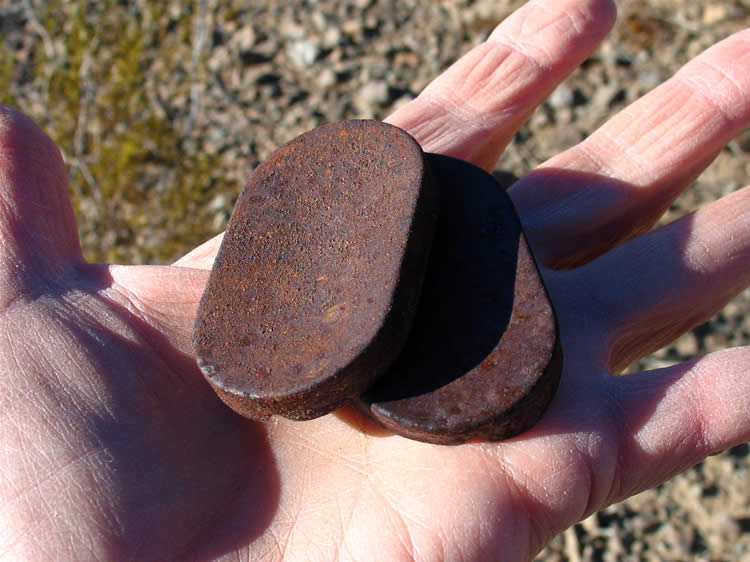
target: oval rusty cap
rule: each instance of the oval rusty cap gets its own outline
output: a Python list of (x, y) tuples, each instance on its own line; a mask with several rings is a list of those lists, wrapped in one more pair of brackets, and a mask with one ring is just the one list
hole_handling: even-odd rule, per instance
[(399, 128), (378, 121), (346, 121), (322, 126), (304, 134), (278, 149), (256, 169), (236, 204), (199, 307), (194, 330), (194, 346), (201, 369), (220, 397), (240, 414), (259, 420), (276, 413), (294, 419), (309, 419), (327, 413), (359, 393), (389, 366), (404, 345), (415, 311), (437, 215), (439, 197), (429, 179), (422, 150), (413, 138)]
[(556, 391), (563, 363), (554, 312), (511, 200), (490, 174), (468, 163), (448, 157), (428, 154), (429, 165), (440, 184), (441, 212), (419, 306), (409, 340), (394, 366), (361, 397), (358, 405), (374, 419), (395, 433), (431, 443), (454, 444), (473, 438), (496, 440), (507, 439), (527, 429), (541, 416)]

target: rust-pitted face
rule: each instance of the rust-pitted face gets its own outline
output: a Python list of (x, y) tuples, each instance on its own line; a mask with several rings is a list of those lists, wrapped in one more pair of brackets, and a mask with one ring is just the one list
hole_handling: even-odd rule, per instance
[(362, 391), (393, 362), (403, 346), (415, 311), (437, 215), (438, 196), (429, 180), (420, 146), (399, 128), (375, 121), (348, 121), (321, 126), (281, 147), (257, 168), (236, 204), (198, 312), (194, 332), (194, 345), (200, 367), (221, 398), (242, 414), (259, 420), (276, 413), (295, 419), (307, 419), (327, 413)]

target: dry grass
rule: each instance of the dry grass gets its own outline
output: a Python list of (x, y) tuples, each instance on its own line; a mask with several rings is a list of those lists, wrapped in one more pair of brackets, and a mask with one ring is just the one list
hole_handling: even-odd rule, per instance
[(218, 155), (196, 150), (191, 128), (192, 83), (201, 79), (201, 58), (191, 56), (195, 39), (198, 2), (186, 5), (181, 3), (139, 2), (132, 4), (110, 0), (95, 2), (55, 0), (36, 5), (25, 2), (22, 15), (27, 19), (23, 48), (12, 51), (7, 40), (0, 44), (0, 90), (3, 101), (33, 116), (62, 148), (69, 168), (71, 191), (81, 227), (82, 240), (87, 258), (93, 261), (166, 262), (178, 256), (187, 247), (208, 237), (214, 230), (207, 203), (226, 187), (217, 171)]

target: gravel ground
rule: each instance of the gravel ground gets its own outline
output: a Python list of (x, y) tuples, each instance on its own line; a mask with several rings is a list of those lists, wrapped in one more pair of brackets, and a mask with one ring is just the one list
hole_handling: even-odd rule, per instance
[[(253, 167), (282, 143), (324, 122), (357, 117), (381, 118), (412, 98), (436, 75), (469, 48), (485, 39), (493, 27), (523, 2), (507, 0), (401, 0), (298, 0), (285, 2), (228, 0), (148, 1), (0, 0), (0, 100), (17, 106), (40, 122), (64, 149), (86, 255), (93, 260), (118, 260), (133, 263), (165, 263), (223, 228), (237, 194)], [(497, 168), (518, 176), (587, 136), (609, 116), (669, 77), (685, 62), (731, 32), (750, 26), (750, 1), (631, 0), (618, 2), (619, 23), (600, 49), (562, 84), (518, 133)], [(750, 485), (746, 444), (711, 458), (669, 482), (597, 513), (556, 538), (540, 555), (539, 560), (750, 560)], [(721, 347), (750, 344), (749, 291), (745, 291), (709, 322), (635, 365), (634, 369), (661, 367)], [(699, 179), (667, 212), (667, 222), (750, 182), (750, 133), (733, 141)]]

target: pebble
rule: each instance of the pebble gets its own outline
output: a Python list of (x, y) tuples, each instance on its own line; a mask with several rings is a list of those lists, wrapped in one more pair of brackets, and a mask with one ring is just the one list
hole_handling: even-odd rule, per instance
[(726, 18), (727, 14), (727, 7), (722, 4), (707, 4), (703, 10), (703, 22), (707, 25), (714, 25)]
[(657, 67), (652, 66), (644, 68), (638, 72), (638, 76), (637, 83), (641, 92), (646, 92), (651, 90), (659, 85), (666, 79)]
[(681, 358), (692, 358), (698, 354), (699, 350), (698, 340), (693, 332), (688, 332), (684, 334), (673, 344)]
[(311, 40), (299, 40), (292, 43), (289, 47), (287, 52), (290, 60), (300, 67), (308, 67), (316, 60), (320, 53), (320, 48), (318, 44)]
[(619, 89), (617, 85), (603, 85), (595, 89), (592, 98), (592, 105), (596, 108), (602, 111), (606, 111), (608, 110), (613, 99), (617, 96)]
[(568, 107), (572, 105), (574, 101), (574, 92), (567, 84), (562, 84), (556, 88), (549, 97), (547, 101), (550, 106), (555, 109), (559, 109), (564, 107)]
[(384, 105), (389, 101), (389, 85), (384, 81), (372, 81), (363, 85), (357, 92), (354, 99), (355, 105), (361, 110), (366, 112), (370, 111), (379, 106)]
[(325, 68), (318, 74), (315, 80), (318, 87), (325, 90), (331, 87), (336, 84), (337, 80), (336, 74), (333, 70), (329, 68)]
[(254, 29), (249, 26), (244, 26), (230, 35), (230, 45), (240, 51), (250, 50), (256, 42), (256, 35)]

